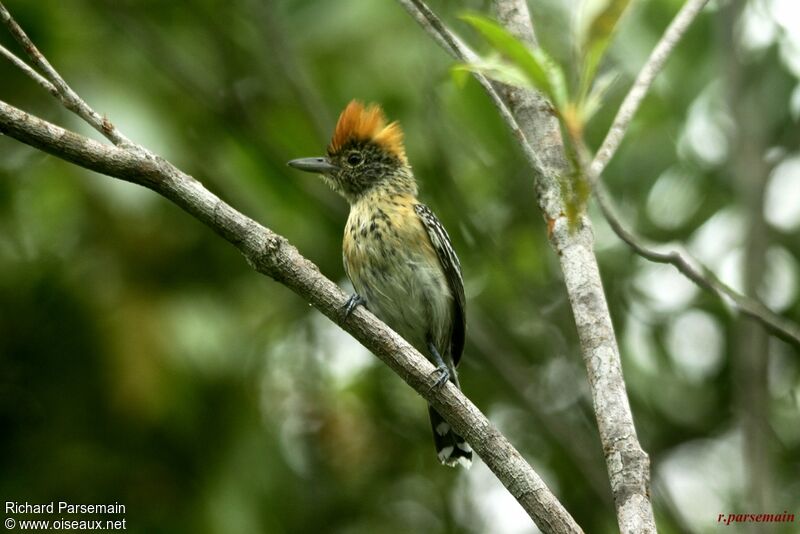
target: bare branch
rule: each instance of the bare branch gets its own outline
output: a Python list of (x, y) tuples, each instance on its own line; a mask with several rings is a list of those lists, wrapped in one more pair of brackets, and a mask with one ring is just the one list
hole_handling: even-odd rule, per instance
[(758, 300), (741, 294), (722, 282), (710, 269), (693, 259), (688, 259), (678, 251), (659, 252), (644, 244), (642, 240), (627, 229), (614, 210), (610, 196), (602, 184), (601, 174), (617, 150), (633, 118), (654, 80), (686, 31), (708, 0), (688, 0), (675, 17), (650, 55), (624, 100), (602, 144), (589, 168), (588, 178), (594, 187), (594, 196), (603, 214), (612, 229), (622, 241), (629, 245), (635, 253), (653, 262), (673, 265), (692, 282), (731, 305), (734, 309), (758, 321), (771, 333), (800, 348), (800, 326), (778, 315)]
[[(343, 324), (341, 311), (346, 301), (344, 293), (282, 237), (235, 210), (207, 189), (198, 181), (162, 158), (122, 136), (107, 119), (99, 117), (63, 80), (31, 42), (0, 2), (0, 17), (57, 89), (55, 97), (97, 128), (118, 146), (108, 146), (57, 126), (0, 101), (0, 133), (88, 169), (147, 187), (167, 198), (211, 228), (237, 248), (255, 270), (271, 277), (294, 291), (343, 328), (381, 359), (435, 408), (462, 435), (544, 532), (563, 533), (582, 533), (581, 529), (532, 468), (508, 441), (460, 391), (450, 384), (435, 389), (436, 373), (431, 363), (399, 336), (363, 307), (357, 308)], [(11, 60), (28, 74), (34, 71), (22, 62)]]
[[(638, 443), (622, 374), (619, 352), (594, 253), (591, 223), (584, 217), (577, 232), (572, 232), (564, 215), (559, 180), (568, 170), (559, 124), (550, 112), (550, 106), (542, 96), (531, 90), (489, 83), (479, 74), (473, 74), (490, 95), (519, 142), (534, 172), (537, 200), (550, 230), (550, 240), (559, 257), (587, 368), (597, 420), (616, 506), (621, 532), (633, 534), (652, 533), (656, 531), (649, 490), (649, 459)], [(398, 0), (436, 41), (458, 59), (465, 60), (458, 41), (422, 0)], [(500, 20), (509, 31), (532, 46), (537, 45), (525, 0), (495, 0), (494, 5)]]
[(438, 17), (424, 2), (417, 0), (397, 0), (422, 28), (444, 49), (457, 59), (465, 61), (469, 58), (474, 57), (474, 53), (453, 34), (450, 30), (446, 28)]
[[(652, 261), (672, 264), (683, 274), (699, 286), (720, 298), (729, 301), (738, 311), (756, 319), (772, 333), (790, 343), (800, 346), (800, 326), (778, 315), (756, 299), (744, 296), (720, 281), (715, 274), (704, 266), (693, 267), (692, 263), (677, 252), (662, 254), (645, 246), (633, 233), (626, 229), (620, 219), (616, 216), (607, 193), (596, 193), (595, 197), (605, 217), (616, 234), (638, 254)], [(595, 186), (595, 191), (602, 188), (600, 176), (619, 146), (640, 104), (652, 83), (688, 27), (708, 0), (688, 0), (670, 25), (650, 56), (623, 102), (608, 133), (589, 168), (589, 179)], [(455, 36), (421, 0), (398, 0), (421, 26), (447, 51), (455, 58), (464, 61), (471, 57), (475, 57), (475, 53)], [(533, 151), (517, 121), (497, 93), (494, 84), (479, 73), (472, 74), (486, 90), (514, 135), (519, 139), (527, 160), (537, 174), (545, 175), (544, 165), (537, 153)], [(517, 24), (521, 19), (519, 10), (509, 8), (508, 16), (517, 17)], [(558, 212), (548, 208), (546, 216), (551, 221), (558, 217)], [(529, 33), (527, 40), (534, 46), (536, 37)], [(536, 188), (539, 194), (546, 194), (551, 188)]]
[(164, 196), (207, 225), (236, 247), (254, 268), (288, 287), (346, 330), (382, 360), (443, 415), (468, 442), (537, 523), (544, 532), (565, 533), (582, 532), (578, 526), (536, 473), (513, 446), (459, 390), (450, 384), (440, 389), (432, 387), (436, 378), (434, 366), (405, 341), (363, 307), (357, 308), (348, 320), (342, 324), (340, 311), (346, 303), (346, 295), (282, 237), (240, 213), (203, 187), (201, 183), (158, 156), (137, 145), (118, 147), (106, 145), (61, 128), (0, 101), (0, 133), (88, 169), (144, 186)]
[(661, 70), (674, 49), (692, 22), (709, 0), (687, 0), (681, 9), (670, 24), (650, 55), (623, 101), (601, 146), (596, 153), (589, 169), (588, 178), (591, 184), (598, 179), (618, 148), (629, 126), (632, 119), (654, 80)]
[(741, 294), (723, 282), (709, 269), (701, 263), (676, 250), (660, 252), (644, 244), (643, 240), (635, 235), (622, 224), (601, 181), (595, 185), (594, 197), (605, 218), (614, 232), (624, 242), (637, 254), (653, 262), (672, 265), (695, 284), (726, 302), (739, 312), (756, 320), (774, 335), (800, 348), (800, 327), (793, 322), (777, 314), (755, 299)]
[[(422, 0), (397, 0), (429, 35), (453, 57), (460, 61), (469, 62), (476, 58), (477, 54), (461, 41)], [(498, 86), (481, 73), (473, 72), (473, 76), (485, 90), (512, 133), (517, 139), (529, 164), (540, 174), (544, 173), (543, 164), (539, 156), (532, 148), (519, 124), (506, 103), (498, 92)]]
[[(85, 101), (78, 96), (41, 53), (14, 19), (4, 5), (0, 1), (0, 19), (7, 27), (12, 35), (24, 49), (33, 63), (43, 72), (44, 76), (57, 91), (54, 95), (58, 97), (62, 104), (69, 110), (73, 112), (116, 145), (123, 145), (132, 143), (117, 130), (113, 124), (93, 110)], [(15, 64), (31, 76), (30, 67), (26, 69), (12, 60)], [(51, 88), (42, 85), (52, 94)], [(43, 85), (35, 76), (38, 84)]]
[(4, 46), (0, 45), (0, 55), (6, 57), (9, 61), (46, 90), (53, 96), (59, 98), (59, 94), (58, 89), (25, 62), (14, 54)]
[[(563, 451), (595, 494), (596, 504), (604, 506), (613, 507), (607, 475), (600, 462), (603, 458), (599, 450), (586, 445), (595, 439), (588, 425), (584, 428), (577, 424), (569, 422), (569, 418), (559, 411), (553, 411), (549, 405), (541, 401), (540, 395), (534, 393), (531, 382), (529, 369), (526, 364), (528, 357), (511, 344), (505, 342), (502, 336), (492, 336), (489, 329), (482, 326), (492, 321), (487, 314), (473, 305), (471, 315), (472, 320), (468, 333), (471, 344), (485, 355), (484, 361), (494, 370), (531, 414), (533, 426), (550, 435), (558, 447)], [(552, 330), (559, 330), (554, 324)]]

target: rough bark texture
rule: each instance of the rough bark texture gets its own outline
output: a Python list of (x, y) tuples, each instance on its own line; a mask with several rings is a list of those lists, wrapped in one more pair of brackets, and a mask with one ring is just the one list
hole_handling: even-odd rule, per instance
[[(550, 241), (559, 258), (577, 329), (589, 378), (595, 412), (617, 511), (617, 517), (621, 532), (635, 534), (656, 533), (649, 488), (650, 473), (648, 457), (639, 444), (634, 426), (621, 367), (620, 355), (593, 248), (594, 238), (590, 221), (584, 217), (576, 230), (571, 230), (564, 214), (558, 179), (568, 171), (559, 125), (543, 98), (531, 90), (505, 86), (502, 92), (529, 144), (539, 155), (542, 165), (535, 178), (537, 200), (550, 228)], [(509, 31), (532, 46), (536, 46), (535, 35), (526, 2), (522, 0), (496, 0), (494, 4), (498, 18)]]
[(432, 389), (437, 377), (432, 365), (411, 346), (363, 307), (358, 307), (344, 323), (341, 313), (347, 297), (336, 284), (323, 276), (315, 265), (305, 258), (284, 238), (237, 211), (208, 190), (199, 182), (160, 157), (137, 145), (129, 144), (118, 147), (103, 144), (53, 125), (0, 101), (0, 133), (88, 169), (144, 186), (164, 196), (207, 225), (239, 250), (253, 268), (288, 287), (334, 321), (375, 354), (442, 414), (460, 434), (466, 438), (475, 451), (521, 504), (544, 533), (581, 533), (581, 529), (520, 454), (508, 441), (460, 391), (449, 383), (441, 389)]
[[(623, 533), (639, 534), (656, 532), (649, 489), (649, 459), (638, 443), (622, 374), (619, 353), (593, 250), (594, 238), (589, 220), (583, 217), (574, 233), (564, 215), (559, 180), (567, 168), (563, 142), (557, 120), (553, 116), (549, 104), (536, 92), (502, 85), (488, 80), (478, 72), (475, 77), (486, 91), (518, 141), (534, 173), (534, 182), (539, 206), (548, 224), (551, 243), (559, 257), (576, 323), (590, 382), (595, 411), (616, 506), (618, 522)], [(422, 0), (397, 0), (409, 13), (446, 51), (461, 61), (470, 61), (476, 55), (452, 33)], [(495, 0), (494, 5), (498, 17), (508, 30), (532, 46), (536, 46), (532, 23), (525, 0)]]
[[(117, 130), (111, 122), (101, 116), (88, 105), (66, 82), (43, 55), (13, 18), (4, 5), (0, 2), (0, 20), (7, 28), (14, 38), (22, 47), (32, 62), (45, 76), (39, 74), (29, 67), (20, 65), (18, 60), (11, 60), (21, 69), (54, 96), (60, 100), (65, 107), (74, 113), (116, 145), (129, 144), (129, 140)], [(5, 57), (14, 56), (10, 52), (6, 51)]]

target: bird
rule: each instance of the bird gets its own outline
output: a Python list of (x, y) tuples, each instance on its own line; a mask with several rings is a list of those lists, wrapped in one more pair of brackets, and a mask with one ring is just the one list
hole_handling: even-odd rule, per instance
[[(340, 114), (325, 156), (290, 160), (287, 165), (299, 170), (319, 174), (328, 185), (348, 202), (350, 209), (343, 235), (343, 257), (344, 269), (355, 290), (341, 311), (345, 320), (357, 306), (363, 305), (429, 359), (436, 367), (437, 379), (433, 387), (441, 387), (449, 381), (460, 389), (456, 368), (464, 351), (466, 323), (464, 287), (460, 263), (444, 226), (430, 209), (418, 200), (418, 187), (405, 151), (403, 131), (397, 121), (389, 123), (380, 105), (351, 100)], [(445, 465), (469, 468), (472, 462), (472, 448), (430, 404), (428, 408), (438, 460)]]

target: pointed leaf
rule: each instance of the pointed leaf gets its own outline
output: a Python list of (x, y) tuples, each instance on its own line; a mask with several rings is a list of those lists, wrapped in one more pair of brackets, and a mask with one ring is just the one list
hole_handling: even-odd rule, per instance
[[(490, 44), (496, 51), (502, 54), (510, 61), (518, 66), (525, 74), (533, 86), (544, 94), (557, 106), (566, 101), (565, 96), (566, 92), (563, 73), (557, 65), (550, 60), (546, 60), (546, 54), (539, 49), (532, 51), (522, 42), (512, 35), (498, 23), (479, 15), (466, 15), (461, 18), (471, 24)], [(553, 81), (560, 87), (554, 88)]]
[(605, 7), (597, 14), (590, 24), (586, 35), (587, 39), (586, 44), (605, 42), (609, 41), (620, 19), (631, 0), (607, 0)]
[(592, 83), (619, 21), (629, 4), (631, 0), (608, 0), (605, 6), (592, 20), (586, 32), (582, 47), (583, 63), (581, 85), (581, 94), (585, 95)]
[(558, 110), (563, 110), (569, 101), (569, 95), (565, 76), (563, 71), (556, 61), (551, 58), (541, 47), (531, 50), (532, 55), (534, 56), (545, 72), (552, 92), (550, 96), (551, 102), (555, 105)]
[(462, 88), (464, 87), (466, 83), (469, 76), (470, 70), (466, 64), (460, 64), (451, 68), (450, 70), (453, 81), (457, 87)]
[(580, 111), (582, 120), (584, 124), (589, 122), (594, 115), (600, 108), (603, 102), (605, 95), (612, 84), (616, 81), (617, 77), (616, 73), (608, 72), (598, 77), (588, 95), (582, 103)]
[(505, 84), (521, 87), (533, 88), (526, 74), (516, 65), (500, 59), (497, 55), (494, 57), (481, 57), (469, 63), (459, 64), (452, 68), (455, 76), (456, 72), (462, 73), (473, 72), (482, 74), (487, 77)]

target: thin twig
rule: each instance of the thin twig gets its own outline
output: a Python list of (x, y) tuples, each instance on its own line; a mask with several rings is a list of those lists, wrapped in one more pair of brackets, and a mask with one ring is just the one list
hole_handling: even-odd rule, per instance
[[(752, 317), (761, 323), (771, 332), (792, 344), (800, 346), (800, 327), (777, 314), (758, 301), (740, 294), (719, 280), (715, 274), (701, 264), (697, 269), (678, 252), (661, 253), (647, 247), (632, 232), (628, 231), (613, 210), (609, 196), (605, 193), (594, 195), (613, 231), (639, 255), (654, 262), (672, 264), (683, 274), (700, 287), (729, 302), (740, 312)], [(622, 104), (608, 133), (590, 166), (590, 174), (596, 181), (618, 148), (641, 102), (671, 53), (689, 26), (708, 0), (689, 0), (676, 16), (654, 49)], [(434, 40), (455, 58), (464, 61), (476, 55), (449, 30), (424, 2), (417, 0), (397, 0)], [(479, 73), (474, 73), (474, 77), (485, 89), (516, 137), (524, 141), (521, 145), (528, 161), (537, 173), (541, 173), (543, 168), (540, 158), (531, 148), (522, 130), (488, 79)], [(594, 190), (605, 190), (598, 183)]]
[(787, 342), (800, 348), (800, 327), (793, 322), (777, 314), (756, 299), (741, 294), (723, 282), (708, 268), (699, 261), (688, 258), (676, 249), (666, 252), (657, 251), (644, 244), (643, 240), (626, 228), (619, 219), (602, 182), (596, 182), (594, 196), (605, 218), (614, 232), (624, 242), (637, 254), (653, 262), (672, 265), (680, 272), (697, 285), (731, 305), (735, 310), (756, 320), (772, 333)]
[(0, 55), (5, 57), (32, 79), (50, 93), (57, 98), (60, 96), (57, 88), (21, 59), (12, 52), (0, 44)]
[(436, 377), (434, 366), (414, 348), (362, 306), (343, 322), (340, 314), (348, 298), (336, 284), (321, 274), (318, 267), (305, 258), (284, 238), (237, 211), (208, 190), (199, 182), (163, 159), (136, 145), (120, 147), (103, 144), (57, 126), (0, 101), (0, 133), (85, 168), (146, 187), (167, 198), (212, 229), (238, 249), (254, 269), (285, 285), (338, 324), (377, 356), (447, 419), (458, 433), (464, 436), (476, 452), (536, 522), (542, 531), (552, 533), (581, 533), (581, 529), (523, 457), (462, 392), (450, 384), (440, 388), (433, 388)]
[[(478, 57), (476, 53), (453, 33), (430, 8), (422, 0), (397, 0), (427, 33), (454, 58), (460, 61), (469, 62)], [(492, 81), (482, 74), (474, 71), (472, 75), (485, 90), (514, 136), (518, 139), (528, 162), (536, 173), (540, 175), (545, 173), (543, 164), (539, 156), (532, 148), (516, 119), (495, 87)]]
[[(456, 58), (462, 61), (470, 61), (477, 57), (475, 53), (455, 35), (423, 1), (417, 0), (397, 0), (426, 32), (443, 48)], [(482, 76), (485, 80), (486, 78), (479, 74), (475, 77)]]
[(678, 251), (660, 252), (648, 247), (644, 242), (625, 226), (616, 213), (610, 196), (603, 185), (601, 174), (618, 148), (634, 116), (652, 84), (680, 40), (708, 0), (687, 0), (666, 30), (649, 57), (623, 101), (605, 138), (589, 167), (588, 178), (593, 185), (594, 197), (608, 223), (617, 236), (637, 254), (653, 262), (672, 265), (698, 286), (730, 304), (734, 309), (758, 321), (770, 332), (793, 345), (800, 347), (800, 326), (780, 316), (758, 300), (740, 293), (721, 281), (712, 271), (698, 261), (688, 259)]
[[(106, 119), (100, 119), (102, 131), (118, 146), (108, 146), (57, 126), (0, 101), (0, 133), (88, 169), (144, 186), (162, 195), (207, 225), (240, 250), (253, 268), (290, 288), (347, 331), (377, 356), (433, 406), (462, 435), (545, 533), (582, 533), (581, 529), (533, 469), (510, 443), (458, 389), (450, 384), (440, 388), (432, 387), (436, 375), (432, 365), (420, 353), (362, 306), (342, 323), (341, 314), (346, 298), (343, 292), (282, 237), (237, 211), (209, 191), (199, 182), (160, 157), (121, 136)], [(59, 89), (58, 96), (61, 101), (76, 103), (80, 116), (90, 123), (99, 117), (71, 90), (30, 41), (5, 8), (0, 3), (0, 15), (39, 66), (45, 65), (49, 80)]]
[[(566, 161), (558, 124), (550, 113), (548, 104), (534, 91), (493, 84), (478, 74), (472, 73), (486, 89), (517, 138), (534, 172), (538, 204), (548, 222), (550, 241), (558, 254), (584, 356), (597, 420), (621, 531), (626, 534), (650, 534), (656, 531), (652, 507), (649, 498), (649, 459), (638, 442), (622, 374), (619, 352), (592, 247), (593, 241), (589, 220), (583, 221), (579, 232), (571, 232), (564, 216), (558, 178), (565, 173)], [(465, 60), (452, 33), (422, 0), (398, 0), (434, 39), (458, 59)], [(519, 39), (521, 34), (530, 45), (534, 45), (534, 33), (525, 1), (495, 2), (501, 21)]]
[[(96, 112), (82, 99), (72, 89), (51, 65), (13, 18), (4, 5), (0, 1), (0, 18), (17, 41), (24, 49), (31, 60), (42, 72), (44, 76), (54, 87), (57, 91), (56, 95), (65, 107), (76, 114), (116, 145), (126, 145), (131, 143), (109, 120), (101, 116)], [(31, 75), (28, 69), (24, 69), (27, 75)], [(46, 87), (48, 91), (52, 93), (51, 89)]]
[(650, 55), (623, 101), (601, 146), (598, 150), (589, 168), (588, 179), (592, 184), (599, 178), (606, 166), (617, 150), (630, 125), (632, 119), (654, 80), (661, 70), (674, 49), (692, 22), (709, 0), (688, 0), (670, 24)]
[[(536, 179), (537, 200), (548, 221), (550, 241), (557, 253), (579, 340), (589, 383), (594, 413), (606, 462), (606, 468), (615, 504), (617, 523), (622, 534), (656, 534), (656, 525), (650, 494), (650, 460), (638, 439), (623, 373), (620, 353), (594, 250), (594, 237), (590, 220), (584, 216), (574, 227), (562, 214), (565, 209), (560, 177), (567, 176), (571, 170), (558, 119), (552, 114), (550, 105), (539, 92), (526, 88), (506, 87), (503, 94), (537, 153), (541, 153), (547, 174)], [(534, 27), (526, 0), (494, 0), (493, 5), (499, 21), (512, 35), (533, 47), (537, 46)]]

